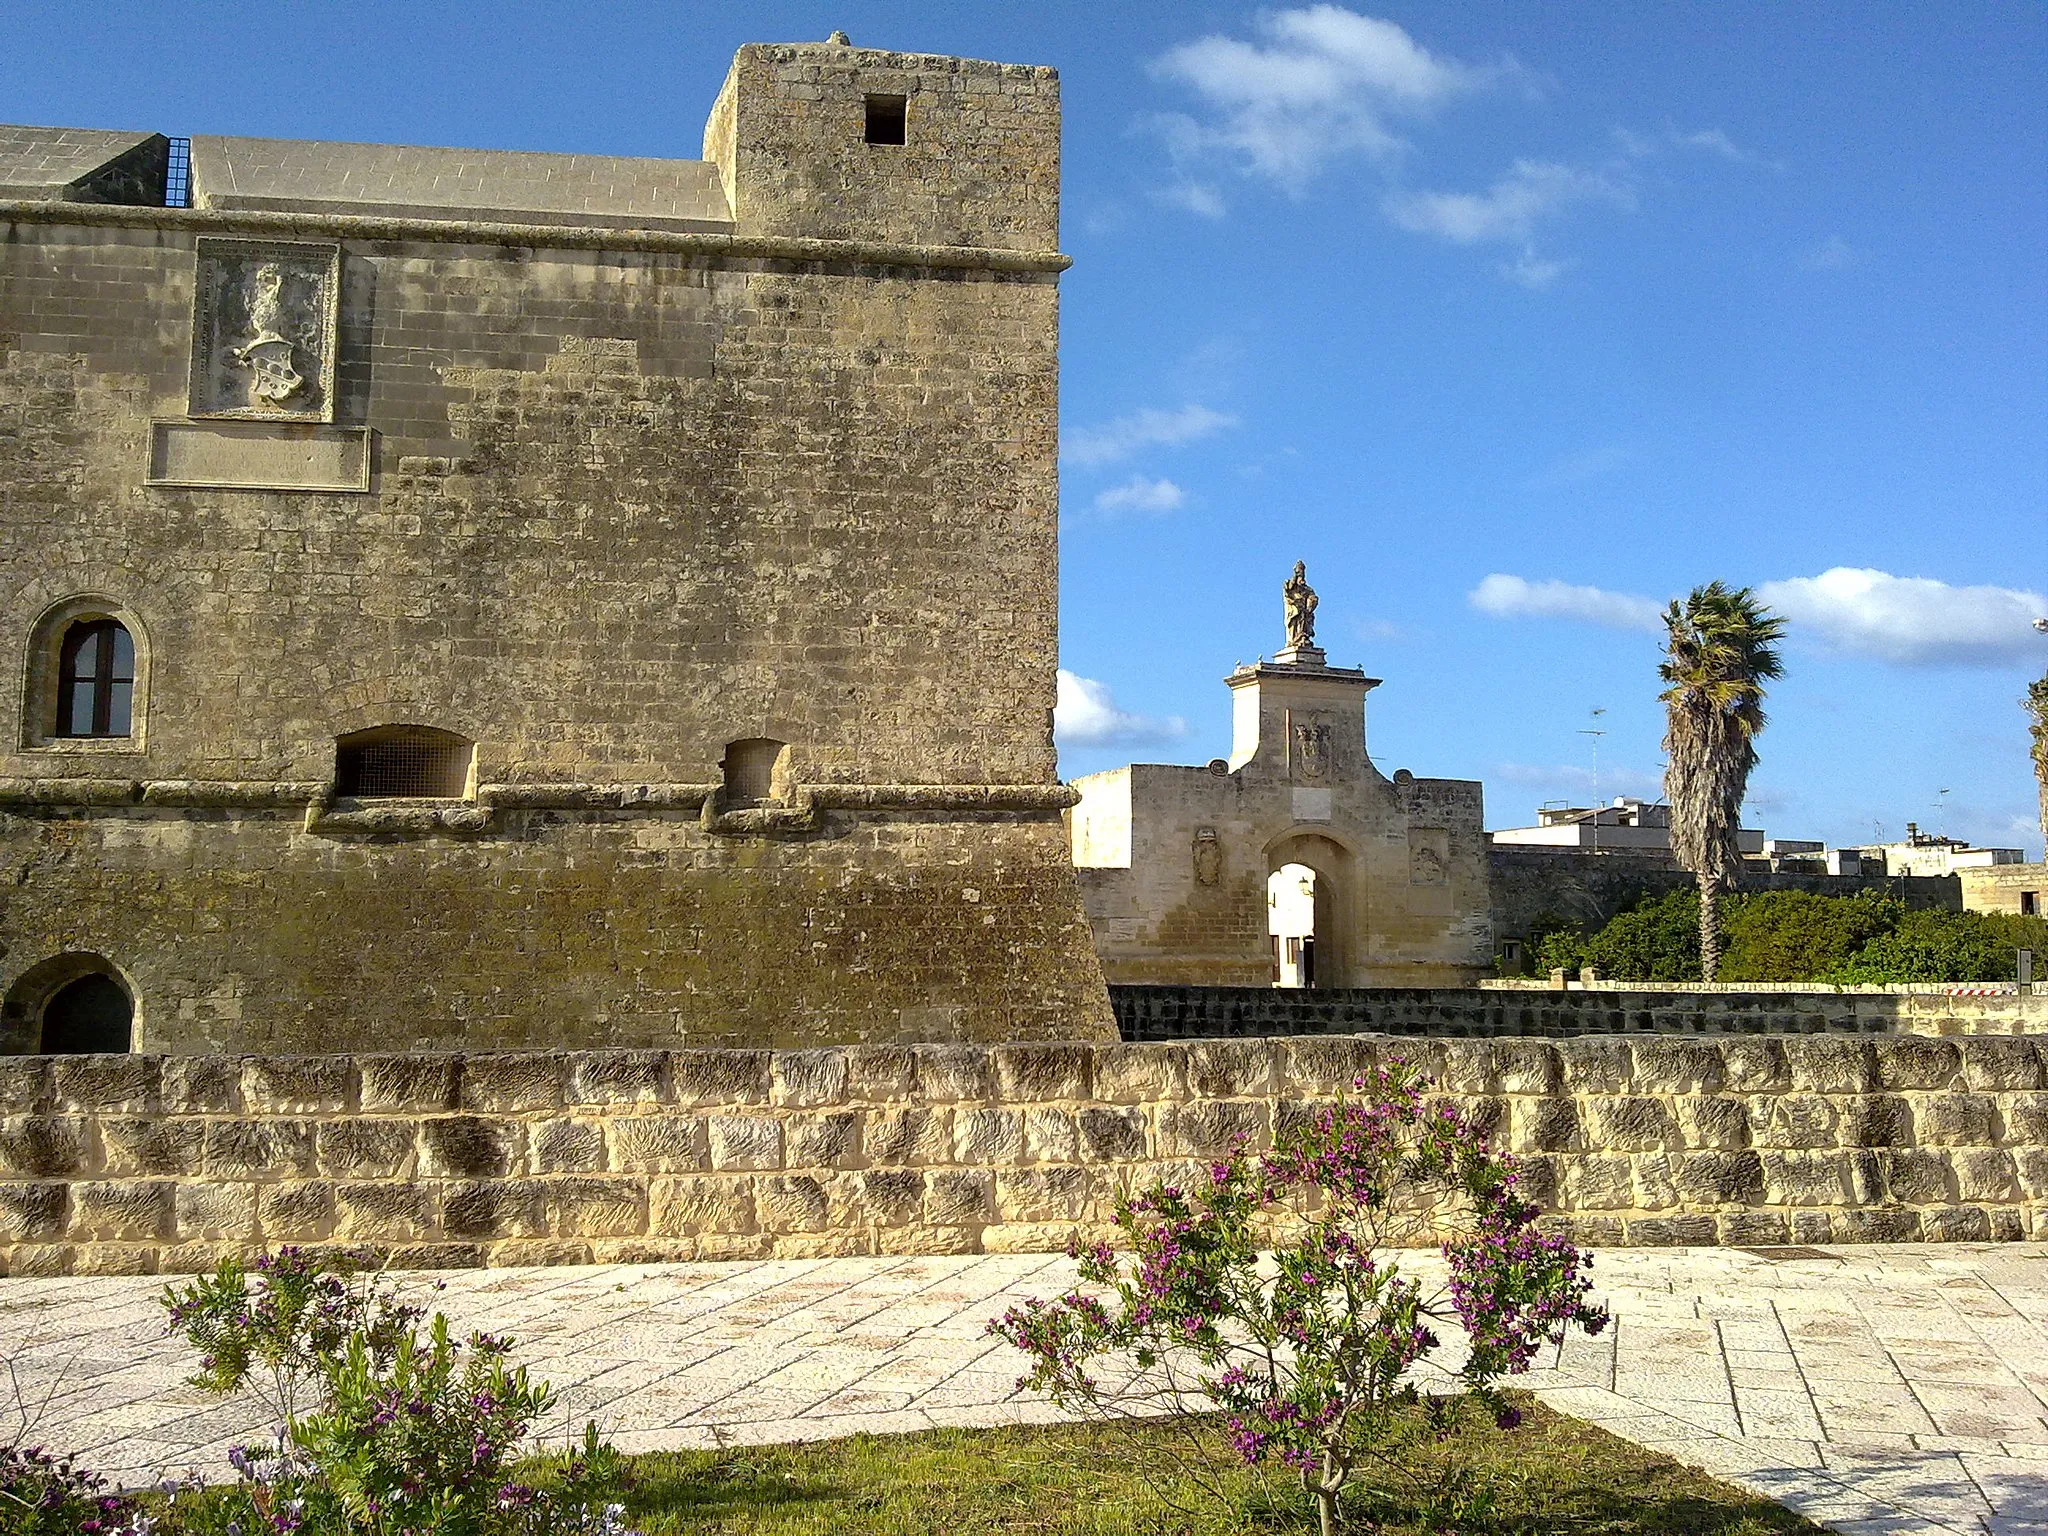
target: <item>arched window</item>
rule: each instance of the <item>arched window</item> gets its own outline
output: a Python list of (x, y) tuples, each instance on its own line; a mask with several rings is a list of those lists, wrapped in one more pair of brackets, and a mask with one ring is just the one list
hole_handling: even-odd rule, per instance
[(133, 1006), (128, 993), (115, 978), (104, 973), (91, 973), (65, 984), (53, 994), (43, 1008), (41, 1050), (45, 1054), (124, 1053), (131, 1049)]
[(126, 737), (131, 735), (136, 671), (134, 641), (127, 627), (112, 618), (96, 618), (73, 623), (65, 631), (59, 655), (56, 736), (72, 738)]
[(467, 794), (475, 744), (454, 733), (423, 725), (387, 725), (349, 734), (337, 740), (335, 794), (346, 797), (371, 798), (461, 798)]

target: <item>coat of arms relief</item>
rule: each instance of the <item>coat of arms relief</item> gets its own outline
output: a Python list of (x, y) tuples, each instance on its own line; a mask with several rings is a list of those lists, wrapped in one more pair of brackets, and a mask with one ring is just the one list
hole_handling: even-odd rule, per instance
[(1319, 716), (1291, 719), (1294, 777), (1309, 782), (1321, 782), (1329, 775), (1330, 767), (1332, 733), (1330, 725)]
[(339, 246), (204, 238), (199, 242), (189, 412), (195, 417), (311, 422), (332, 422), (339, 283)]

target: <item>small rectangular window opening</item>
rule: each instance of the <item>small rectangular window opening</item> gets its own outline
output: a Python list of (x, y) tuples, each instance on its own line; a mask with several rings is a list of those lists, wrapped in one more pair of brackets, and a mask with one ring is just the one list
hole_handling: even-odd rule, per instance
[(907, 97), (900, 95), (868, 95), (865, 100), (865, 141), (870, 144), (899, 146), (906, 145), (907, 111)]
[(2021, 891), (2020, 896), (2020, 909), (2021, 915), (2041, 915), (2039, 911), (2039, 893), (2032, 891)]
[(165, 190), (165, 207), (180, 208), (190, 206), (190, 139), (186, 137), (170, 137)]

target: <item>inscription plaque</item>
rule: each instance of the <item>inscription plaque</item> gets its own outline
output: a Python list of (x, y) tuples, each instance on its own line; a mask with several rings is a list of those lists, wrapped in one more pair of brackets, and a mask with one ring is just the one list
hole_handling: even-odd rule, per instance
[(367, 492), (370, 488), (370, 429), (303, 424), (231, 421), (154, 422), (147, 483), (166, 486), (342, 492)]
[(332, 422), (339, 291), (340, 246), (209, 238), (198, 241), (188, 410), (193, 417)]

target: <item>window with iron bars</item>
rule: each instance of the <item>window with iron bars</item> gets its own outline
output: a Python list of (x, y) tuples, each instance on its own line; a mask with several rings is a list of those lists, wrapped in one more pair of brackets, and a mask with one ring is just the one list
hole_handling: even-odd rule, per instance
[(189, 137), (170, 137), (167, 164), (164, 201), (165, 207), (182, 208), (191, 206), (191, 141)]

